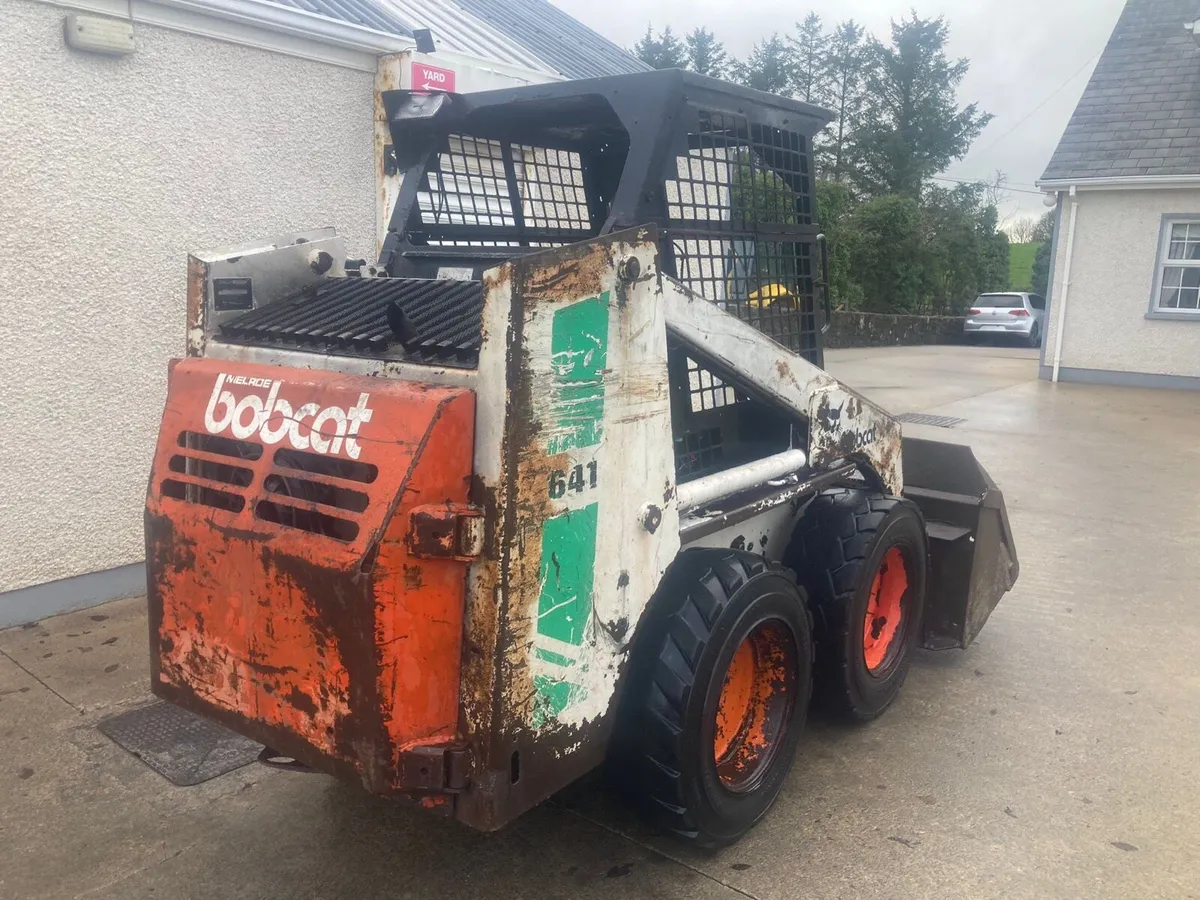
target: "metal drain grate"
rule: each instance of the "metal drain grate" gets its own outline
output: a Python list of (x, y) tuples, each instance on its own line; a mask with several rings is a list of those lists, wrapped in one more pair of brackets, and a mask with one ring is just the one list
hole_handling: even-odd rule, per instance
[(261, 745), (165, 701), (159, 702), (109, 717), (97, 723), (98, 730), (176, 785), (187, 786), (198, 784), (227, 773), (255, 761), (262, 749)]
[(923, 425), (944, 428), (952, 428), (966, 421), (964, 418), (915, 413), (905, 413), (896, 418), (901, 422), (910, 424)]

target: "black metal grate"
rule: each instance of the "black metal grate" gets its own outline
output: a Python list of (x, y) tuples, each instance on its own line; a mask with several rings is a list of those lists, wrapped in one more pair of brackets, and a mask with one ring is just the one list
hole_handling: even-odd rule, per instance
[(694, 478), (722, 469), (725, 458), (721, 428), (713, 427), (689, 432), (675, 438), (674, 443), (677, 477), (682, 480)]
[(903, 413), (896, 417), (899, 422), (945, 428), (952, 428), (966, 421), (966, 419), (962, 418), (929, 414), (913, 413)]
[(808, 140), (804, 135), (750, 122), (741, 115), (701, 111), (696, 130), (688, 135), (688, 154), (676, 157), (674, 177), (668, 177), (665, 185), (671, 251), (675, 276), (693, 291), (717, 303), (796, 353), (817, 361), (818, 345), (811, 246), (814, 234)]
[(732, 385), (727, 384), (689, 356), (686, 360), (686, 366), (691, 412), (695, 413), (730, 406), (743, 398)]
[(321, 284), (228, 321), (221, 326), (221, 336), (244, 342), (339, 352), (399, 355), (417, 360), (464, 366), (476, 366), (480, 344), (483, 290), (481, 282), (419, 279), (348, 278), (331, 278)]
[(263, 747), (215, 723), (164, 701), (158, 701), (149, 705), (106, 717), (97, 724), (98, 730), (176, 785), (187, 786), (199, 784), (255, 761)]
[(460, 135), (449, 135), (442, 151), (433, 158), (417, 196), (421, 232), (429, 246), (552, 247), (583, 240), (598, 234), (598, 224), (593, 221), (584, 182), (583, 162), (579, 152), (517, 144)]

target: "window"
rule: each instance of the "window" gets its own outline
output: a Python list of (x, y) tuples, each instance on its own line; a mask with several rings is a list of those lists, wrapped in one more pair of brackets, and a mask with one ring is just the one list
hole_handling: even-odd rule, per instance
[(1184, 222), (1167, 220), (1164, 227), (1163, 244), (1160, 252), (1161, 266), (1150, 312), (1178, 315), (1195, 315), (1200, 317), (1200, 221)]
[(1029, 296), (1030, 306), (1035, 310), (1045, 310), (1045, 299), (1041, 296), (1032, 294)]
[(984, 307), (996, 309), (1017, 309), (1023, 307), (1024, 301), (1022, 294), (1010, 293), (987, 293), (979, 295), (975, 303), (975, 307)]

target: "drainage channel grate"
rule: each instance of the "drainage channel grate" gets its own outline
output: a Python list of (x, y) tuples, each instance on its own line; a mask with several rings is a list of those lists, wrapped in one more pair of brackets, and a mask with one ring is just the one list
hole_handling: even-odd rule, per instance
[(109, 717), (97, 723), (98, 730), (176, 785), (185, 786), (195, 785), (227, 773), (255, 761), (262, 749), (261, 745), (165, 701), (159, 702)]
[(904, 423), (945, 428), (952, 428), (966, 421), (964, 418), (915, 413), (905, 413), (896, 418)]

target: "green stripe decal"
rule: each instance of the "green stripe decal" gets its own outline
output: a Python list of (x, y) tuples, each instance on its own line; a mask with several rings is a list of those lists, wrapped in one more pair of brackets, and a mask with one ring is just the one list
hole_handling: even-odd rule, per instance
[(567, 656), (539, 647), (535, 648), (535, 658), (562, 667), (569, 667), (575, 664), (575, 660)]
[(604, 403), (603, 371), (607, 364), (608, 301), (610, 296), (606, 293), (557, 311), (553, 317), (551, 341), (552, 364), (555, 380), (554, 414), (546, 450), (552, 456), (571, 449), (589, 447), (601, 440)]
[[(538, 602), (537, 634), (562, 644), (581, 646), (592, 609), (598, 504), (592, 504), (580, 510), (569, 511), (545, 521), (543, 525), (540, 579), (542, 586)], [(534, 655), (543, 662), (562, 669), (561, 676), (542, 674), (535, 676), (534, 683), (538, 696), (535, 702), (534, 723), (538, 727), (549, 718), (556, 717), (569, 705), (585, 695), (582, 687), (568, 681), (573, 661), (556, 652), (538, 648)]]
[(541, 578), (542, 588), (538, 605), (538, 634), (563, 643), (579, 646), (583, 643), (583, 631), (590, 613), (594, 576), (598, 504), (592, 504), (580, 510), (570, 511), (544, 521), (542, 539)]
[[(536, 729), (556, 718), (571, 705), (586, 697), (586, 690), (571, 678), (578, 675), (576, 661), (560, 651), (582, 646), (592, 609), (599, 504), (593, 503), (582, 508), (567, 510), (543, 522), (535, 648), (536, 672), (533, 680), (536, 693), (532, 722)], [(551, 362), (553, 378), (548, 414), (542, 419), (548, 456), (595, 446), (602, 440), (609, 315), (608, 293), (556, 310), (551, 325)]]

